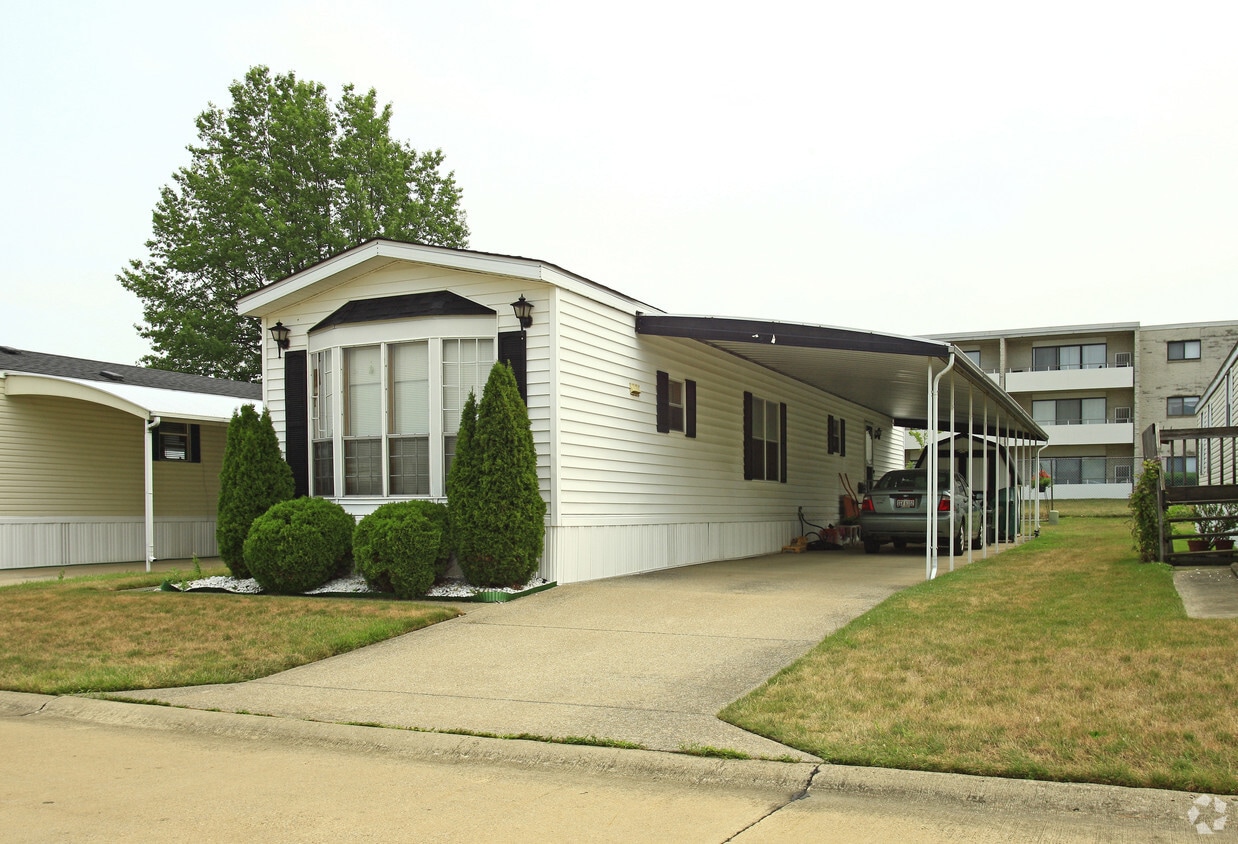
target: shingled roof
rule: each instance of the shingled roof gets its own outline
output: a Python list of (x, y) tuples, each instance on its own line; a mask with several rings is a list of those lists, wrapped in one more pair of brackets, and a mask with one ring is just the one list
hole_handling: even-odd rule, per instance
[(135, 386), (255, 400), (260, 401), (262, 397), (262, 385), (122, 364), (55, 355), (0, 346), (0, 371), (10, 371), (108, 383), (119, 383)]

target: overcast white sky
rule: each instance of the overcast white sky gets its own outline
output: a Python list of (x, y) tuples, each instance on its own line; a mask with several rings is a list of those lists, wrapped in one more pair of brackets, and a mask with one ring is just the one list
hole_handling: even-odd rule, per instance
[(334, 99), (347, 81), (394, 105), (393, 134), (420, 149), (442, 147), (462, 189), (475, 249), (543, 259), (673, 313), (755, 316), (912, 334), (1119, 321), (1150, 324), (1237, 318), (1238, 261), (1238, 3), (814, 3), (536, 2), (283, 2), (218, 0), (199, 4), (46, 0), (6, 5), (0, 29), (3, 195), (0, 211), (0, 344), (129, 364), (148, 350), (133, 328), (141, 306), (114, 278), (129, 258), (143, 257), (158, 191), (187, 160), (195, 116), (211, 102), (228, 106), (227, 86), (255, 63), (324, 83)]

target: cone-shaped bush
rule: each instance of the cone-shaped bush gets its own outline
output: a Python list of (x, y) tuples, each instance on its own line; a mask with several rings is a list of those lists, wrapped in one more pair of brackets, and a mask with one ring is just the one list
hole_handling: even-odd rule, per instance
[(294, 491), (294, 481), (291, 469), (283, 459), (269, 413), (264, 409), (260, 417), (252, 405), (243, 405), (232, 417), (228, 429), (220, 476), (216, 537), (219, 555), (234, 577), (245, 578), (251, 576), (244, 560), (244, 543), (254, 520), (276, 503), (292, 498)]
[(280, 593), (301, 593), (322, 586), (340, 570), (349, 567), (355, 521), (340, 505), (322, 498), (305, 497), (277, 503), (254, 521), (244, 544), (244, 560), (252, 575), (265, 591)]
[[(464, 467), (454, 466), (448, 495), (458, 562), (466, 578), (474, 585), (488, 587), (524, 584), (536, 571), (543, 548), (546, 505), (540, 495), (536, 469), (536, 455), (528, 415), (509, 364), (495, 363), (477, 408), (476, 426), (469, 437)], [(455, 460), (460, 462), (460, 439)], [(462, 419), (461, 430), (465, 429), (468, 419)]]
[(481, 459), (475, 444), (475, 436), (477, 417), (477, 404), (475, 395), (471, 390), (463, 409), (457, 436), (454, 455), (448, 473), (446, 487), (448, 498), (448, 538), (451, 548), (458, 560), (475, 553), (470, 545), (471, 533), (464, 528), (476, 522), (474, 515)]
[(427, 501), (403, 501), (385, 504), (361, 520), (354, 533), (353, 551), (356, 568), (371, 587), (384, 592), (394, 592), (399, 598), (414, 598), (424, 595), (449, 563), (450, 551), (446, 541), (447, 514), (445, 505)]

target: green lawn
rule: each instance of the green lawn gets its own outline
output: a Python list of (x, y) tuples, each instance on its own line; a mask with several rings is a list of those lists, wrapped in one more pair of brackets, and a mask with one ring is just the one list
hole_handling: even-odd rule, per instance
[(458, 615), (449, 605), (376, 600), (357, 600), (255, 595), (190, 594), (126, 590), (158, 584), (166, 575), (129, 575), (125, 574), (30, 583), (0, 588), (0, 689), (53, 694), (112, 691), (235, 682), (257, 678), (386, 639)]
[(1167, 565), (1139, 563), (1132, 549), (1128, 520), (1090, 511), (1043, 527), (1040, 539), (906, 590), (826, 639), (809, 654), (721, 713), (723, 719), (835, 763), (1230, 793), (1238, 792), (1238, 668), (1238, 620), (1187, 620)]

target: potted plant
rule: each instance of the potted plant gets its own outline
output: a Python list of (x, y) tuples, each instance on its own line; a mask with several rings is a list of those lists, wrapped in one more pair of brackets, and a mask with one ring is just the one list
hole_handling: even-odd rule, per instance
[(1039, 490), (1043, 493), (1048, 489), (1050, 496), (1050, 512), (1055, 509), (1052, 491), (1053, 481), (1052, 477), (1046, 469), (1040, 469), (1037, 480)]
[(1233, 550), (1234, 540), (1231, 534), (1238, 530), (1238, 503), (1228, 502), (1212, 502), (1194, 505), (1196, 531), (1201, 537), (1197, 540), (1188, 540), (1188, 546), (1192, 551), (1213, 548), (1217, 550)]

